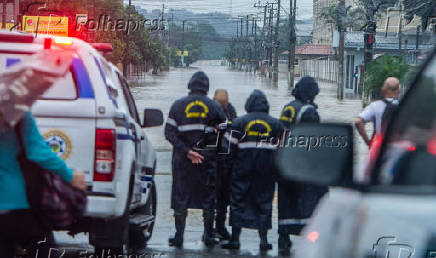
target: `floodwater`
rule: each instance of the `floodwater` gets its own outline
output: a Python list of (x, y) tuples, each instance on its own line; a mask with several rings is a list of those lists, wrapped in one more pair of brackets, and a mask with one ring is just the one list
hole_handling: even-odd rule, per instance
[[(220, 66), (218, 61), (205, 61), (196, 63), (193, 67), (186, 69), (173, 69), (169, 72), (153, 76), (148, 75), (143, 79), (135, 83), (135, 86), (131, 89), (141, 116), (143, 108), (156, 108), (161, 109), (166, 117), (172, 104), (175, 100), (184, 96), (188, 93), (187, 84), (192, 74), (199, 70), (203, 70), (210, 78), (210, 97), (216, 89), (226, 89), (229, 93), (230, 101), (235, 107), (239, 115), (243, 115), (245, 102), (250, 93), (255, 89), (262, 89), (267, 96), (270, 104), (270, 112), (272, 116), (278, 117), (283, 106), (293, 99), (287, 86), (286, 74), (282, 72), (279, 77), (279, 83), (274, 84), (271, 80), (249, 72), (234, 71), (224, 66)], [(147, 129), (147, 133), (158, 154), (157, 173), (155, 180), (158, 198), (156, 223), (154, 229), (153, 236), (143, 253), (150, 257), (211, 257), (220, 257), (237, 256), (244, 257), (259, 256), (258, 236), (256, 231), (250, 230), (243, 230), (241, 237), (241, 251), (231, 252), (217, 247), (213, 250), (205, 248), (201, 241), (203, 230), (201, 211), (197, 210), (190, 210), (186, 226), (184, 250), (179, 250), (168, 247), (168, 237), (173, 234), (174, 230), (173, 214), (170, 208), (171, 184), (171, 145), (164, 139), (163, 126), (155, 128)], [(335, 85), (328, 83), (320, 82), (321, 93), (316, 100), (321, 118), (323, 122), (340, 122), (351, 123), (356, 115), (362, 111), (362, 105), (359, 100), (350, 100), (338, 101), (335, 96), (336, 92)], [(92, 253), (92, 247), (88, 245), (88, 237), (84, 233), (70, 239), (65, 233), (56, 233), (56, 239), (62, 247), (74, 250), (82, 249)], [(273, 249), (261, 257), (273, 257), (277, 255), (277, 203), (275, 198), (273, 205), (273, 228), (269, 234), (269, 240), (273, 245)], [(367, 152), (363, 142), (356, 136), (358, 155), (356, 155), (356, 163), (361, 163)], [(298, 242), (300, 238), (295, 236), (291, 239)], [(286, 66), (282, 65), (281, 70), (285, 72)]]
[[(209, 96), (212, 97), (216, 89), (226, 89), (229, 93), (230, 102), (234, 105), (239, 116), (245, 113), (244, 107), (246, 99), (254, 89), (260, 89), (264, 91), (268, 98), (270, 106), (270, 114), (275, 117), (279, 117), (281, 111), (284, 105), (291, 101), (293, 98), (287, 85), (286, 66), (282, 64), (278, 83), (273, 83), (270, 79), (251, 73), (232, 70), (225, 66), (220, 66), (218, 61), (202, 61), (194, 64), (194, 66), (188, 69), (172, 69), (170, 72), (155, 76), (148, 76), (135, 87), (131, 89), (139, 110), (141, 111), (145, 108), (157, 108), (163, 111), (165, 118), (167, 118), (170, 107), (175, 100), (188, 94), (187, 85), (190, 78), (196, 71), (201, 70), (205, 72), (210, 78), (210, 87)], [(322, 122), (336, 122), (351, 123), (356, 116), (360, 113), (362, 108), (361, 100), (349, 99), (339, 102), (336, 98), (336, 86), (330, 83), (320, 82), (321, 91), (315, 102), (318, 104)], [(167, 174), (171, 172), (171, 146), (165, 139), (163, 133), (163, 127), (159, 127), (146, 130), (154, 146), (158, 152), (158, 157), (157, 172)], [(356, 137), (359, 148), (361, 154), (359, 159), (360, 161), (366, 152), (362, 141)]]

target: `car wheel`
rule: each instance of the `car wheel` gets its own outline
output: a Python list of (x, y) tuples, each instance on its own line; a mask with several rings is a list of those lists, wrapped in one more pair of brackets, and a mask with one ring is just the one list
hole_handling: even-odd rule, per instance
[(117, 257), (121, 255), (128, 255), (129, 253), (129, 227), (128, 222), (121, 235), (121, 239), (119, 239), (120, 245), (117, 247), (113, 247), (109, 248), (105, 247), (95, 246), (95, 250), (94, 253), (96, 257), (101, 258)]
[(145, 228), (141, 226), (134, 225), (130, 224), (130, 247), (135, 253), (140, 250), (144, 248), (149, 240), (151, 239), (155, 222), (157, 207), (157, 199), (156, 186), (153, 180), (151, 190), (148, 201), (143, 207), (136, 210), (134, 214), (142, 215), (146, 215), (147, 219), (149, 222)]
[(156, 186), (154, 181), (152, 181), (151, 194), (151, 195), (146, 205), (146, 214), (151, 215), (155, 218), (154, 219), (150, 226), (150, 227), (147, 228), (146, 237), (145, 241), (147, 242), (151, 239), (156, 219), (157, 207), (157, 195)]

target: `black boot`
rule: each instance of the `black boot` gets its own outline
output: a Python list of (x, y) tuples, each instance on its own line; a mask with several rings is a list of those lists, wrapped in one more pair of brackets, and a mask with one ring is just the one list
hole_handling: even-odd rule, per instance
[(203, 212), (204, 226), (204, 232), (203, 237), (202, 239), (205, 245), (209, 247), (213, 246), (219, 243), (219, 242), (214, 236), (213, 230), (214, 218), (214, 210), (204, 210)]
[(176, 212), (175, 215), (175, 222), (176, 232), (174, 236), (169, 238), (169, 246), (174, 246), (178, 248), (181, 248), (183, 245), (183, 240), (185, 227), (186, 221), (186, 212)]
[(292, 246), (292, 243), (290, 239), (289, 235), (285, 234), (279, 234), (278, 244), (279, 254), (282, 256), (290, 256), (290, 250)]
[(272, 244), (268, 243), (267, 236), (267, 230), (259, 230), (259, 236), (261, 241), (260, 242), (260, 250), (263, 251), (271, 250), (272, 248)]
[(218, 214), (217, 215), (215, 221), (215, 229), (216, 237), (217, 237), (221, 240), (230, 240), (230, 234), (227, 230), (225, 226), (225, 221), (226, 217), (224, 212), (224, 215), (216, 213)]
[(232, 227), (232, 235), (230, 239), (231, 240), (226, 243), (221, 245), (221, 248), (226, 249), (231, 249), (236, 250), (240, 248), (240, 244), (239, 239), (241, 231), (241, 228), (237, 227)]

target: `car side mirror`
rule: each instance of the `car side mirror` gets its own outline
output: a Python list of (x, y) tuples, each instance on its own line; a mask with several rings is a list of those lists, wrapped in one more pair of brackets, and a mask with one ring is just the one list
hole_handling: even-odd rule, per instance
[(343, 124), (326, 124), (304, 123), (293, 126), (286, 134), (283, 138), (282, 147), (278, 152), (276, 161), (279, 171), (279, 179), (288, 182), (295, 181), (317, 185), (328, 186), (349, 186), (353, 184), (353, 129), (351, 125)]
[(142, 128), (147, 128), (160, 126), (163, 124), (164, 120), (163, 114), (161, 110), (155, 109), (145, 109), (144, 112), (144, 118)]

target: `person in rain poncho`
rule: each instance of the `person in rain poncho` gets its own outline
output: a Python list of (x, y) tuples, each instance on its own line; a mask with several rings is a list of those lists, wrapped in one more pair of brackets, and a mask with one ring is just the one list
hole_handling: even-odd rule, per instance
[(209, 86), (209, 79), (204, 72), (196, 72), (188, 83), (189, 95), (177, 100), (171, 107), (165, 128), (165, 138), (173, 145), (172, 172), (173, 177), (171, 199), (171, 208), (174, 209), (176, 234), (168, 240), (171, 246), (182, 247), (185, 224), (188, 209), (203, 209), (204, 227), (203, 241), (208, 247), (218, 243), (213, 236), (213, 228), (215, 208), (215, 184), (216, 162), (216, 150), (203, 148), (216, 142), (215, 127), (226, 120), (225, 115), (218, 103), (207, 97)]
[[(279, 248), (280, 252), (285, 254), (289, 253), (292, 243), (289, 237), (290, 233), (297, 236), (305, 225), (307, 220), (311, 215), (320, 198), (328, 191), (328, 187), (320, 187), (294, 182), (284, 182), (278, 179), (278, 205), (279, 219), (278, 223), (279, 243)], [(315, 98), (319, 93), (319, 86), (313, 77), (303, 77), (297, 83), (292, 93), (295, 99), (288, 104), (284, 106), (280, 118), (280, 120), (286, 129), (290, 129), (292, 134), (292, 125), (300, 123), (320, 123), (320, 118), (317, 110), (317, 106), (314, 102)]]
[(242, 228), (256, 229), (259, 233), (260, 239), (260, 249), (263, 251), (273, 248), (267, 241), (267, 232), (272, 226), (272, 203), (274, 195), (276, 170), (274, 164), (274, 156), (279, 145), (281, 135), (283, 131), (283, 126), (279, 121), (268, 114), (269, 110), (269, 105), (265, 94), (259, 90), (255, 90), (249, 97), (246, 102), (245, 107), (247, 114), (234, 120), (232, 126), (232, 131), (225, 134), (225, 138), (231, 147), (231, 154), (233, 158), (232, 183), (231, 184), (230, 225), (232, 226), (232, 235), (230, 241), (222, 245), (222, 248), (229, 249), (239, 249), (240, 245), (239, 238)]

